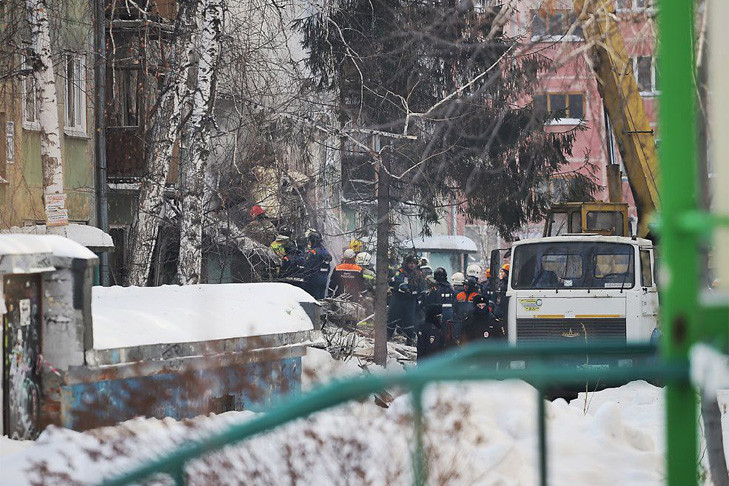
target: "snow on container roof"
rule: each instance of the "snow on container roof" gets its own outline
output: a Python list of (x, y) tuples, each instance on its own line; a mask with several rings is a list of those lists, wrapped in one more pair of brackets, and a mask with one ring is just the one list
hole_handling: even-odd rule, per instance
[(0, 236), (0, 273), (17, 273), (21, 274), (30, 273), (37, 273), (56, 270), (51, 263), (53, 251), (49, 241), (43, 238), (36, 236), (20, 234), (6, 234)]
[(403, 241), (400, 246), (401, 249), (406, 250), (442, 251), (449, 251), (474, 253), (478, 251), (475, 243), (469, 237), (458, 235), (435, 235), (431, 236), (421, 237)]
[(112, 349), (148, 345), (197, 342), (313, 330), (313, 322), (299, 303), (317, 303), (315, 299), (302, 289), (283, 283), (255, 283), (251, 284), (210, 284), (185, 286), (137, 287), (92, 287), (93, 349)]
[(111, 236), (100, 229), (93, 226), (72, 223), (64, 226), (53, 227), (49, 229), (46, 225), (38, 225), (23, 227), (12, 227), (8, 230), (2, 230), (2, 232), (32, 234), (39, 235), (52, 234), (62, 236), (74, 241), (88, 248), (99, 250), (106, 250), (115, 248)]

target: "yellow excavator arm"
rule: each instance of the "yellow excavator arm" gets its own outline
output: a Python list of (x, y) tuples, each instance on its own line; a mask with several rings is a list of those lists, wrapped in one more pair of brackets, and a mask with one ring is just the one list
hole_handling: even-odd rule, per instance
[(574, 7), (579, 17), (586, 42), (591, 45), (593, 68), (597, 78), (598, 88), (604, 103), (624, 165), (636, 205), (638, 214), (638, 236), (644, 237), (649, 234), (648, 226), (651, 216), (659, 207), (659, 196), (657, 186), (657, 152), (654, 138), (633, 71), (632, 61), (627, 55), (612, 0), (574, 0)]

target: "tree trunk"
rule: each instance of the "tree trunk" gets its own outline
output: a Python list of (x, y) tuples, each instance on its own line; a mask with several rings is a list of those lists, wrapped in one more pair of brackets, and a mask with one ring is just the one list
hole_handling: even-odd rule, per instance
[[(63, 182), (63, 165), (60, 141), (60, 130), (57, 95), (50, 40), (50, 28), (45, 0), (27, 0), (26, 4), (29, 26), (30, 26), (33, 51), (31, 62), (37, 91), (38, 115), (40, 130), (40, 147), (43, 181), (43, 190), (46, 224), (51, 225), (68, 224), (67, 217), (63, 217), (66, 210)], [(33, 92), (26, 95), (33, 96)]]
[(129, 272), (126, 279), (126, 285), (147, 286), (155, 244), (157, 240), (164, 201), (164, 191), (169, 171), (174, 145), (179, 129), (189, 67), (192, 61), (196, 9), (197, 3), (180, 4), (178, 28), (170, 69), (165, 81), (157, 109), (153, 117), (147, 136), (146, 165), (147, 171), (140, 188), (138, 208), (132, 228), (129, 251)]
[(206, 162), (211, 150), (211, 123), (213, 114), (215, 70), (220, 52), (220, 38), (222, 30), (223, 10), (222, 0), (204, 0), (203, 7), (198, 70), (196, 88), (194, 94), (191, 118), (191, 140), (188, 157), (183, 167), (184, 185), (182, 189), (182, 212), (180, 246), (177, 275), (180, 283), (184, 285), (200, 283), (202, 270), (202, 244), (204, 208), (204, 185)]
[(375, 337), (374, 362), (379, 365), (386, 366), (387, 356), (387, 300), (389, 257), (389, 235), (390, 231), (389, 208), (389, 167), (387, 154), (380, 156), (377, 173), (377, 238), (376, 261), (375, 298)]

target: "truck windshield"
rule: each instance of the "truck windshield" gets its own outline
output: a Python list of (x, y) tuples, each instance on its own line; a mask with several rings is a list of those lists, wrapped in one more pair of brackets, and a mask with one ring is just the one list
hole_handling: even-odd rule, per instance
[(524, 244), (515, 248), (512, 260), (512, 289), (561, 289), (565, 288), (578, 289), (592, 288), (601, 289), (628, 289), (634, 286), (634, 248), (628, 244), (576, 241), (574, 242), (544, 243)]

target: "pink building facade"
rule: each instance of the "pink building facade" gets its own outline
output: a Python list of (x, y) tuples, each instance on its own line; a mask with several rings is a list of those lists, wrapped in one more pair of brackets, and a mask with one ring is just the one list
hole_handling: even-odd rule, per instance
[[(601, 96), (598, 91), (598, 82), (592, 68), (592, 51), (585, 41), (571, 0), (549, 1), (520, 1), (512, 21), (507, 28), (509, 33), (526, 40), (529, 52), (552, 59), (552, 68), (541, 75), (538, 92), (534, 99), (535, 105), (554, 111), (559, 110), (565, 116), (550, 123), (546, 130), (557, 132), (578, 130), (569, 164), (556, 174), (552, 186), (552, 190), (559, 190), (559, 186), (566, 183), (573, 172), (591, 173), (598, 188), (595, 199), (608, 201), (606, 166), (611, 161), (622, 164), (616, 142), (610, 143)], [(655, 41), (656, 37), (655, 10), (646, 5), (649, 0), (616, 0), (615, 5), (626, 50), (636, 77), (651, 128), (657, 129), (658, 76), (655, 59)], [(623, 199), (629, 204), (631, 218), (636, 217), (635, 204), (623, 169)], [(541, 226), (525, 229), (524, 236), (534, 236), (542, 230)]]

